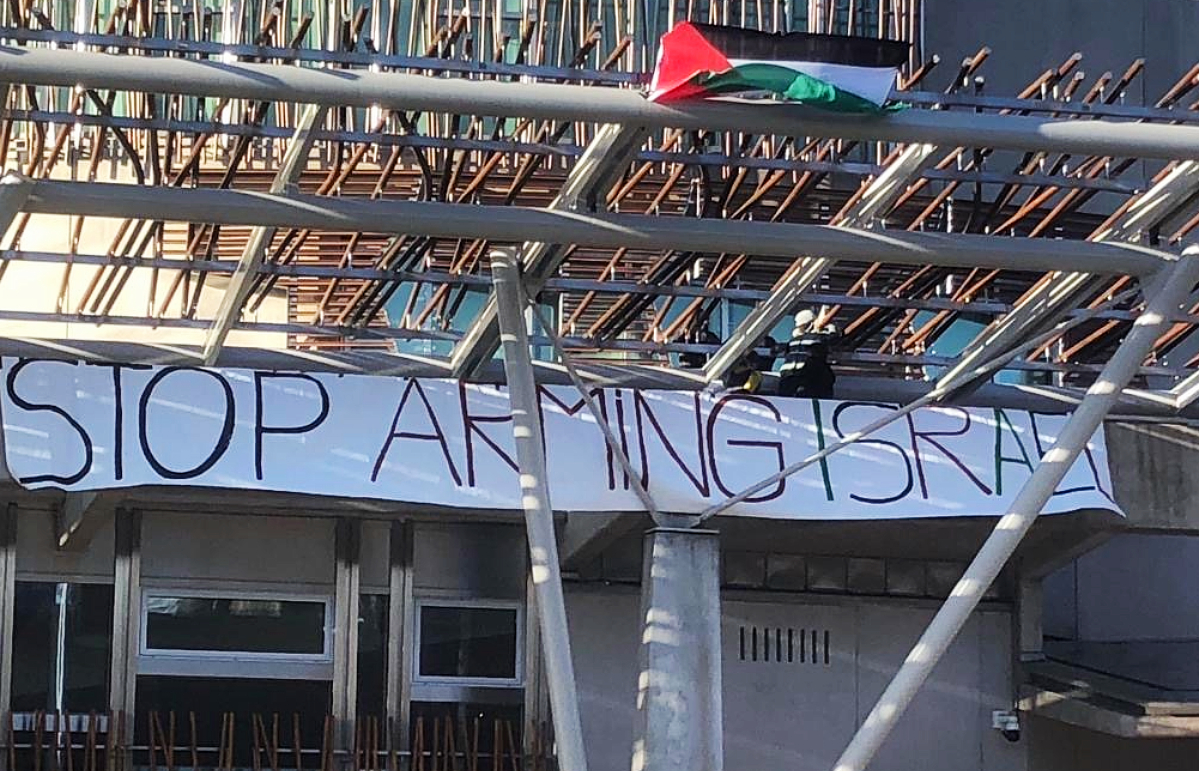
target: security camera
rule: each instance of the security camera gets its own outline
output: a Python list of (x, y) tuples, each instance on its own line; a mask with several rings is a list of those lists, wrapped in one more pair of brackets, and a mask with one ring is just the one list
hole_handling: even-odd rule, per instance
[(992, 712), (992, 727), (1000, 732), (1007, 741), (1015, 743), (1019, 741), (1021, 737), (1021, 732), (1018, 713), (1014, 711), (1006, 710), (997, 710)]

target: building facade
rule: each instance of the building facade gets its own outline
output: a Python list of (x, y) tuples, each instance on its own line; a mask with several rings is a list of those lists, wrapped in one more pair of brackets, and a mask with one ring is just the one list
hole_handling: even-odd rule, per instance
[[(471, 771), (557, 768), (546, 671), (524, 522), (513, 510), (431, 506), (224, 485), (69, 492), (25, 489), (9, 476), (0, 486), (0, 759), (12, 769), (216, 768)], [(36, 183), (118, 183), (184, 190), (473, 205), (547, 208), (774, 224), (839, 225), (898, 157), (915, 175), (857, 226), (998, 240), (1026, 236), (1095, 242), (1154, 191), (1175, 194), (1133, 243), (1177, 251), (1197, 223), (1185, 163), (1057, 152), (935, 147), (913, 161), (910, 144), (714, 131), (617, 133), (614, 179), (578, 182), (579, 157), (612, 136), (599, 124), (349, 106), (312, 114), (295, 102), (37, 85), (5, 87), (0, 156)], [(241, 2), (204, 6), (76, 0), (0, 8), (1, 38), (26, 48), (171, 57), (213, 65), (301, 63), (314, 69), (415, 71), (450, 78), (628, 88), (645, 79), (659, 34), (682, 17), (756, 27), (890, 36), (913, 44), (901, 84), (918, 110), (1192, 122), (1197, 71), (1190, 55), (1199, 6), (1185, 1), (993, 3), (907, 0), (713, 3), (551, 2)], [(1199, 611), (1187, 577), (1199, 557), (1194, 410), (1151, 416), (1137, 402), (1106, 424), (1115, 500), (1125, 514), (1084, 510), (1045, 516), (987, 594), (870, 768), (995, 771), (1192, 769), (1199, 754)], [(0, 354), (139, 366), (209, 363), (265, 370), (504, 380), (485, 350), (472, 374), (455, 357), (491, 298), (485, 240), (331, 229), (71, 215), (25, 210), (9, 228), (0, 270)], [(730, 771), (830, 769), (985, 538), (993, 522), (980, 518), (794, 521), (719, 517), (723, 766)], [(697, 391), (713, 378), (680, 367), (680, 353), (718, 354), (791, 271), (794, 257), (583, 245), (560, 251), (539, 303), (599, 384)], [(889, 403), (918, 397), (975, 337), (1041, 286), (1042, 271), (844, 261), (815, 275), (802, 294), (843, 332), (837, 397)], [(646, 516), (624, 512), (561, 512), (556, 519), (585, 748), (593, 771), (635, 767)], [(960, 403), (1060, 413), (1076, 394), (1049, 386), (1088, 386), (1141, 310), (1131, 300), (1027, 355)], [(1193, 308), (1163, 340), (1134, 382), (1162, 399), (1194, 372)], [(1078, 308), (1117, 296), (1123, 284), (1086, 284)], [(239, 260), (268, 256), (240, 294)], [(790, 317), (765, 330), (781, 341), (792, 333)], [(563, 383), (563, 371), (547, 363), (537, 377)], [(563, 207), (560, 193), (585, 188)]]

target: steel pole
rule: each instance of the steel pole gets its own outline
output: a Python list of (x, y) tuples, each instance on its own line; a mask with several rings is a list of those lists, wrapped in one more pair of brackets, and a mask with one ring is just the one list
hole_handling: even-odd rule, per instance
[(698, 101), (671, 106), (650, 102), (635, 90), (546, 83), (516, 83), (261, 63), (227, 63), (155, 56), (151, 58), (61, 49), (0, 47), (0, 83), (76, 87), (364, 107), (376, 106), (420, 112), (525, 117), (552, 120), (618, 123), (655, 128), (740, 131), (751, 125), (759, 133), (934, 144), (953, 147), (964, 144), (1001, 149), (1142, 158), (1191, 159), (1199, 142), (1199, 127), (1130, 121), (1054, 119), (1050, 117), (988, 114), (969, 111), (913, 109), (886, 116), (837, 115), (797, 105), (753, 105), (732, 101)]
[(1199, 247), (1189, 247), (1173, 267), (1161, 271), (1149, 284), (1146, 307), (1063, 428), (1059, 436), (1020, 491), (1007, 514), (1001, 518), (949, 596), (938, 611), (834, 766), (834, 771), (863, 771), (969, 618), (983, 596), (1014, 552), (1051, 496), (1152, 349), (1163, 327), (1190, 295), (1199, 279)]
[(0, 236), (5, 235), (15, 219), (25, 206), (26, 202), (34, 187), (34, 181), (17, 173), (8, 172), (0, 180)]
[(529, 349), (517, 256), (513, 248), (491, 251), (491, 267), (498, 307), (504, 365), (513, 419), (513, 431), (531, 560), (531, 572), (542, 639), (559, 766), (562, 771), (586, 771), (586, 764), (557, 547), (546, 469), (536, 387)]
[(798, 254), (815, 254), (835, 260), (922, 265), (1005, 268), (1024, 271), (1085, 270), (1095, 273), (1150, 274), (1175, 257), (1168, 252), (1135, 245), (923, 232), (850, 230), (831, 226), (556, 210), (516, 206), (479, 205), (303, 195), (279, 195), (250, 191), (37, 180), (22, 208), (33, 213), (215, 223), (225, 225), (267, 226), (485, 239), (495, 242), (522, 243), (533, 233), (551, 236), (559, 243), (598, 247), (742, 253), (749, 247), (754, 255), (792, 257)]
[(663, 526), (667, 524), (654, 501), (608, 423), (602, 411), (589, 392), (570, 356), (565, 349), (559, 336), (535, 304), (530, 304), (535, 316), (554, 350), (557, 354), (572, 384), (577, 390), (600, 430), (610, 451), (618, 462), (634, 491), (656, 525)]

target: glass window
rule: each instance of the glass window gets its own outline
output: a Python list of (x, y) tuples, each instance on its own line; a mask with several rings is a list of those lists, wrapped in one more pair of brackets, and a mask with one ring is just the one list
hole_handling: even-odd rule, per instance
[(516, 606), (489, 606), (422, 603), (419, 607), (419, 661), (418, 676), (424, 678), (477, 679), (516, 681), (518, 677), (519, 613)]
[(18, 712), (42, 710), (101, 711), (107, 708), (108, 676), (110, 656), (114, 589), (109, 585), (30, 582), (18, 581), (15, 587), (14, 600), (12, 709)]
[(358, 688), (358, 712), (361, 717), (384, 717), (387, 686), (386, 666), (388, 627), (388, 596), (381, 594), (365, 594), (360, 597), (359, 609)]
[(144, 649), (148, 653), (165, 651), (327, 656), (326, 628), (327, 601), (317, 599), (309, 600), (165, 595), (156, 594), (145, 597)]

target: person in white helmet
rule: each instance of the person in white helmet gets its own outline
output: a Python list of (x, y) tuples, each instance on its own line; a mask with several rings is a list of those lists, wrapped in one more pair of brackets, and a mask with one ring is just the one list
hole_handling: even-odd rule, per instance
[(787, 345), (780, 374), (779, 395), (787, 397), (822, 398), (832, 398), (836, 376), (828, 361), (829, 349), (826, 339), (812, 328), (815, 316), (811, 311), (806, 310), (797, 315), (791, 339)]

